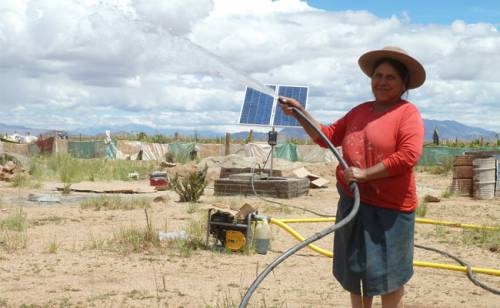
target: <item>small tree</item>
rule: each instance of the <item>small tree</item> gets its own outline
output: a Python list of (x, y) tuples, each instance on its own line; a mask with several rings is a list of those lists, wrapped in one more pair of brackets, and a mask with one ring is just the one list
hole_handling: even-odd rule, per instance
[(206, 178), (208, 167), (206, 164), (205, 167), (200, 171), (190, 172), (187, 176), (183, 177), (176, 173), (171, 182), (172, 187), (175, 191), (180, 197), (180, 202), (187, 202), (198, 201), (202, 194), (203, 196), (204, 189), (207, 185)]

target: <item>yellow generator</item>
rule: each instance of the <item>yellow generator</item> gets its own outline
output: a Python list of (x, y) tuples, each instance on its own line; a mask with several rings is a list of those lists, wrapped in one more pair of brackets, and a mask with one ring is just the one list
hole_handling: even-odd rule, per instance
[(207, 224), (206, 245), (209, 246), (209, 237), (212, 236), (216, 241), (215, 245), (221, 247), (221, 246), (231, 251), (243, 251), (247, 244), (250, 243), (250, 225), (251, 219), (254, 213), (249, 213), (243, 219), (238, 219), (231, 213), (213, 209), (209, 209), (208, 214)]

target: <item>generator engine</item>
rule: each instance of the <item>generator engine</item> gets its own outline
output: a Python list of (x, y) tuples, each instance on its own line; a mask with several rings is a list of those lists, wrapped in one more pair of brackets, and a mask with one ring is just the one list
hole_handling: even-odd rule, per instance
[(247, 238), (249, 230), (249, 214), (241, 221), (235, 218), (233, 214), (219, 210), (212, 213), (213, 209), (210, 209), (208, 214), (207, 231), (207, 246), (208, 244), (208, 236), (211, 235), (215, 238), (220, 245), (231, 251), (239, 251), (243, 250), (247, 242)]

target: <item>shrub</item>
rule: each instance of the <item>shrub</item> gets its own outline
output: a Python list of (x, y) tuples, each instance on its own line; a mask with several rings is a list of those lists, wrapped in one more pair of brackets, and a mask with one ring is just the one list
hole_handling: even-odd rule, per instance
[(199, 171), (190, 172), (187, 176), (183, 177), (176, 173), (171, 182), (171, 186), (180, 197), (180, 202), (193, 202), (199, 200), (207, 184), (206, 177), (208, 168), (207, 164), (203, 169)]

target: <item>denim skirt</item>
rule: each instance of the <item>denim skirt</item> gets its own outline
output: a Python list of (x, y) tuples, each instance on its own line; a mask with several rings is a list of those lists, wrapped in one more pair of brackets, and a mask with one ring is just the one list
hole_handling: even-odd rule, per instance
[[(396, 290), (403, 286), (413, 275), (413, 255), (415, 216), (415, 212), (407, 213), (378, 207), (361, 202), (358, 214), (344, 227), (334, 232), (334, 247), (333, 274), (343, 288), (352, 293), (368, 296), (382, 295)], [(353, 206), (353, 199), (345, 194), (339, 187), (340, 198), (335, 220), (339, 221), (348, 215)]]

